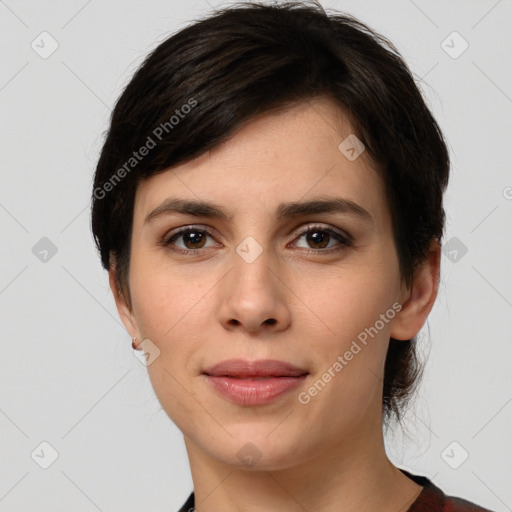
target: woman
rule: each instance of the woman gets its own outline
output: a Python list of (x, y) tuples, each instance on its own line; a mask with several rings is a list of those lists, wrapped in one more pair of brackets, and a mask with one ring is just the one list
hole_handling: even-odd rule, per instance
[(143, 63), (118, 100), (95, 174), (91, 225), (122, 320), (137, 350), (144, 350), (151, 383), (163, 408), (183, 434), (195, 490), (180, 510), (215, 511), (442, 511), (485, 510), (463, 499), (448, 497), (425, 477), (411, 474), (391, 464), (384, 449), (383, 427), (400, 418), (421, 373), (414, 342), (436, 299), (440, 265), (440, 243), (444, 227), (443, 193), (448, 183), (449, 157), (443, 137), (403, 60), (391, 43), (348, 15), (326, 14), (318, 3), (297, 2), (274, 6), (252, 3), (235, 5), (185, 28), (159, 45)]

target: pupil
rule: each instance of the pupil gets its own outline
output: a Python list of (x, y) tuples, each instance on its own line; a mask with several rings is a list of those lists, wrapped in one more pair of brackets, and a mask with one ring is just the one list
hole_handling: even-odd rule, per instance
[(309, 238), (312, 242), (314, 244), (322, 244), (321, 246), (322, 248), (326, 246), (328, 241), (329, 235), (321, 232), (316, 231), (309, 233)]
[[(189, 239), (188, 240), (192, 245), (201, 244), (201, 240), (202, 241), (204, 242), (205, 241), (200, 239), (203, 237), (203, 234), (199, 232), (192, 232), (194, 231), (190, 232), (185, 236)], [(195, 248), (197, 247), (192, 247)]]

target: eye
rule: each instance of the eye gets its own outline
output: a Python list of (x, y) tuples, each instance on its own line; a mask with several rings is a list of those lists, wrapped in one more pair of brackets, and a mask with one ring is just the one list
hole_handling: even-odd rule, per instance
[[(300, 247), (295, 243), (296, 246), (314, 253), (328, 253), (340, 251), (352, 245), (352, 237), (348, 234), (337, 230), (333, 228), (320, 225), (308, 225), (308, 228), (300, 233), (295, 240), (299, 240), (305, 237), (305, 242), (310, 246)], [(188, 226), (164, 236), (160, 244), (178, 253), (189, 254), (195, 254), (211, 247), (215, 247), (215, 244), (208, 246), (206, 243), (208, 237), (214, 239), (213, 235), (210, 231), (192, 226)], [(177, 241), (182, 241), (182, 247), (176, 244)]]
[[(184, 253), (194, 253), (206, 247), (205, 245), (207, 237), (213, 238), (213, 235), (207, 230), (197, 228), (188, 226), (168, 236), (166, 236), (162, 242), (162, 245), (167, 246), (173, 250)], [(175, 246), (175, 240), (182, 240), (184, 247)]]
[[(347, 247), (352, 245), (352, 239), (350, 235), (331, 228), (320, 225), (309, 225), (308, 229), (299, 234), (298, 239), (305, 237), (306, 243), (310, 245), (305, 249), (313, 249), (313, 252), (332, 252), (342, 250)], [(332, 245), (329, 248), (329, 243), (338, 241), (338, 244), (334, 244), (334, 249)]]

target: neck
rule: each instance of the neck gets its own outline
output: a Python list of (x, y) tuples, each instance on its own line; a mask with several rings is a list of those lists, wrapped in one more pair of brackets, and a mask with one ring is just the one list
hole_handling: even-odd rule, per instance
[(361, 431), (343, 439), (335, 446), (331, 446), (308, 459), (299, 461), (292, 466), (274, 469), (259, 469), (257, 464), (251, 469), (240, 469), (213, 458), (189, 438), (185, 438), (194, 486), (196, 512), (262, 512), (270, 510), (334, 512), (378, 511), (383, 512), (406, 512), (423, 488), (406, 476), (388, 460), (385, 451), (381, 425), (374, 425), (365, 432)]

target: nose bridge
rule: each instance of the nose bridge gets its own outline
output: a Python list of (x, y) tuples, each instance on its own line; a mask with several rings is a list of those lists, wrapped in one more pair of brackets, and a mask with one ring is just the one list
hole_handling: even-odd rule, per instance
[(251, 237), (247, 237), (238, 245), (233, 253), (231, 270), (227, 277), (226, 285), (223, 289), (221, 301), (220, 319), (226, 327), (241, 324), (248, 330), (255, 331), (265, 325), (272, 325), (278, 328), (285, 326), (289, 323), (289, 314), (283, 287), (278, 276), (275, 258), (272, 257), (272, 252), (264, 247)]
[(236, 248), (233, 258), (233, 268), (231, 273), (232, 287), (232, 291), (241, 298), (248, 296), (255, 300), (259, 294), (268, 295), (267, 300), (278, 292), (275, 281), (276, 277), (271, 265), (273, 259), (271, 253), (268, 248), (265, 248), (252, 237), (246, 237)]

